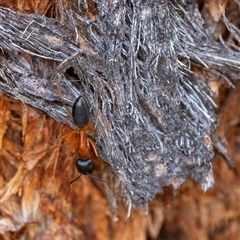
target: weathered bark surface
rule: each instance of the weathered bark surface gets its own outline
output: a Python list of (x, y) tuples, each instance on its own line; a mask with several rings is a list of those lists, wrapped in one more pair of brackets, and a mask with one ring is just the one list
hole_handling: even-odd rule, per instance
[[(25, 5), (20, 3), (16, 5), (1, 5), (27, 13), (49, 14), (52, 18), (36, 15), (20, 14), (0, 7), (1, 44), (2, 48), (0, 90), (8, 96), (1, 94), (0, 99), (1, 192), (0, 233), (3, 239), (148, 239), (233, 239), (237, 239), (240, 225), (239, 188), (240, 160), (240, 115), (239, 56), (239, 31), (235, 28), (239, 23), (238, 1), (222, 1), (222, 9), (226, 11), (225, 25), (221, 20), (222, 14), (217, 3), (200, 4), (202, 16), (205, 20), (204, 27), (193, 1), (186, 5), (181, 1), (164, 2), (149, 1), (147, 5), (140, 2), (119, 2), (118, 8), (109, 1), (83, 1), (78, 9), (79, 1), (55, 1), (54, 6), (49, 2), (25, 1)], [(91, 109), (91, 121), (94, 121), (99, 109), (97, 132), (110, 120), (111, 124), (97, 140), (96, 145), (102, 160), (96, 164), (93, 176), (107, 182), (111, 186), (84, 175), (69, 187), (69, 182), (78, 176), (75, 166), (77, 137), (73, 134), (62, 138), (55, 137), (73, 131), (70, 127), (60, 123), (67, 123), (74, 128), (71, 118), (66, 114), (54, 79), (58, 75), (65, 103), (71, 107), (79, 93), (86, 97)], [(230, 155), (235, 165), (233, 169), (229, 169), (225, 160), (218, 153), (212, 161), (213, 152), (211, 136), (216, 147), (232, 164)], [(216, 112), (219, 120), (217, 134), (211, 135), (216, 125), (212, 98), (218, 96), (216, 102), (220, 108)], [(199, 183), (185, 179), (190, 176), (201, 183), (205, 189), (212, 186), (212, 170), (216, 183), (204, 194)], [(133, 208), (126, 224), (124, 222), (132, 205), (144, 208), (149, 204), (149, 212)], [(218, 40), (222, 38), (225, 45), (213, 40), (211, 34)], [(161, 190), (163, 186), (165, 191), (149, 202)], [(119, 27), (114, 33), (113, 28), (118, 21)], [(171, 184), (176, 192), (175, 197), (171, 187), (164, 187)], [(160, 35), (153, 36), (154, 31)], [(226, 146), (229, 156), (222, 144)], [(156, 30), (151, 32), (150, 26)]]

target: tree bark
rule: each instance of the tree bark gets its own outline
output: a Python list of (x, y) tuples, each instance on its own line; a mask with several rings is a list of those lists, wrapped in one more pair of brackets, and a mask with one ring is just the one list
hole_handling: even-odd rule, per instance
[[(1, 50), (0, 95), (1, 197), (0, 233), (3, 239), (177, 239), (237, 239), (239, 232), (239, 210), (240, 134), (239, 130), (240, 116), (240, 98), (239, 71), (240, 67), (239, 40), (237, 1), (222, 1), (221, 7), (215, 2), (199, 1), (199, 6), (193, 1), (178, 1), (60, 1), (28, 1), (13, 3), (0, 2), (0, 42)], [(90, 119), (99, 135), (93, 140), (100, 158), (94, 164), (95, 169), (91, 176), (83, 176), (71, 184), (68, 184), (79, 175), (75, 168), (75, 162), (78, 157), (78, 135), (72, 131), (77, 129), (64, 105), (71, 111), (74, 102), (80, 94), (85, 98), (90, 108)]]

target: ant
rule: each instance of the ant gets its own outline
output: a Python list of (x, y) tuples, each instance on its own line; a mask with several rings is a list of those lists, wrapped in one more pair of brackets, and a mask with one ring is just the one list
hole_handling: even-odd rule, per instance
[[(59, 137), (58, 138), (64, 137), (78, 131), (79, 140), (78, 138), (78, 158), (76, 161), (76, 166), (77, 170), (80, 174), (77, 178), (71, 181), (70, 184), (74, 182), (81, 177), (81, 175), (91, 175), (94, 169), (94, 162), (100, 158), (97, 151), (95, 144), (90, 136), (94, 138), (98, 136), (97, 135), (92, 124), (89, 119), (90, 119), (89, 108), (87, 102), (84, 97), (80, 95), (75, 101), (71, 112), (65, 104), (64, 105), (65, 109), (72, 118), (74, 123), (78, 129), (74, 131)], [(98, 179), (102, 182), (103, 180)], [(93, 178), (95, 177), (90, 176)]]
[[(74, 124), (77, 126), (79, 134), (78, 153), (79, 158), (76, 161), (76, 167), (79, 173), (85, 175), (89, 175), (93, 172), (94, 168), (93, 161), (94, 161), (100, 158), (97, 152), (96, 147), (94, 143), (90, 138), (88, 134), (90, 133), (93, 137), (96, 137), (96, 133), (93, 127), (91, 122), (89, 120), (89, 109), (86, 100), (81, 96), (79, 96), (76, 100), (73, 106), (72, 112), (72, 116)], [(70, 184), (78, 179), (81, 175), (79, 177), (71, 181)]]
[[(80, 95), (75, 101), (72, 110), (72, 114), (64, 103), (65, 110), (71, 114), (74, 124), (77, 126), (79, 135), (78, 150), (78, 154), (79, 158), (76, 161), (76, 165), (77, 171), (81, 174), (77, 178), (73, 179), (69, 184), (71, 184), (79, 179), (83, 175), (87, 175), (94, 179), (107, 184), (109, 188), (113, 191), (113, 193), (119, 196), (119, 194), (115, 192), (105, 180), (95, 177), (91, 175), (94, 169), (94, 162), (100, 159), (95, 144), (89, 135), (93, 137), (97, 136), (92, 124), (89, 120), (90, 119), (89, 114), (89, 109), (86, 100)], [(102, 132), (111, 124), (108, 122), (101, 131)], [(74, 133), (71, 132), (63, 136), (65, 136)]]
[(64, 107), (69, 116), (72, 117), (74, 124), (79, 129), (64, 135), (60, 137), (66, 136), (78, 131), (79, 135), (78, 150), (78, 154), (79, 158), (76, 161), (76, 167), (78, 171), (81, 175), (77, 178), (71, 181), (70, 184), (77, 180), (82, 175), (89, 175), (93, 172), (94, 168), (93, 161), (99, 158), (94, 142), (90, 139), (89, 134), (93, 137), (97, 136), (92, 124), (89, 120), (90, 118), (88, 105), (84, 97), (80, 95), (75, 101), (71, 112), (68, 107), (64, 104), (58, 76), (55, 77), (55, 78), (58, 91)]

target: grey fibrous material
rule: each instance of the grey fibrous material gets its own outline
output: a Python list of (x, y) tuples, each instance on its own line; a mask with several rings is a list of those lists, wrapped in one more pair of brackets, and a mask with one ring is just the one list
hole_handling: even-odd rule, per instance
[[(177, 189), (188, 176), (200, 182), (205, 190), (211, 187), (214, 181), (212, 173), (211, 161), (213, 154), (211, 135), (216, 126), (216, 118), (210, 90), (200, 82), (190, 68), (191, 62), (200, 63), (204, 68), (228, 75), (234, 78), (239, 75), (240, 63), (240, 53), (232, 51), (222, 44), (216, 42), (206, 33), (196, 4), (192, 1), (160, 1), (121, 1), (95, 0), (97, 10), (95, 18), (89, 18), (86, 13), (89, 6), (86, 1), (72, 1), (72, 5), (66, 6), (60, 12), (63, 25), (56, 20), (41, 16), (18, 14), (8, 9), (0, 8), (0, 45), (2, 50), (0, 90), (7, 94), (42, 110), (58, 121), (67, 123), (74, 127), (71, 120), (64, 110), (56, 87), (55, 76), (59, 79), (65, 103), (71, 106), (80, 93), (88, 100), (93, 121), (100, 108), (97, 132), (111, 119), (111, 124), (97, 140), (96, 145), (101, 157), (108, 162), (121, 181), (134, 206), (143, 207), (158, 193), (162, 191), (162, 187), (172, 184)], [(66, 70), (70, 68), (75, 72), (70, 75)]]

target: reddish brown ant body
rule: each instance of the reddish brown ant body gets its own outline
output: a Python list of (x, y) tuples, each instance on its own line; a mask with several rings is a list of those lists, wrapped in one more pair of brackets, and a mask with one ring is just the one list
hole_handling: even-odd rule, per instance
[(86, 100), (80, 95), (75, 101), (71, 112), (68, 107), (64, 104), (59, 82), (57, 76), (56, 78), (57, 88), (64, 107), (69, 116), (72, 117), (74, 123), (78, 129), (70, 133), (66, 134), (60, 137), (67, 136), (77, 131), (79, 135), (78, 142), (78, 158), (76, 161), (76, 167), (80, 175), (80, 176), (70, 182), (70, 184), (75, 181), (83, 175), (89, 175), (93, 172), (94, 168), (94, 162), (100, 158), (97, 152), (95, 144), (90, 137), (90, 134), (94, 139), (97, 135), (90, 120), (89, 113), (89, 109)]
[[(77, 170), (80, 174), (79, 176), (70, 182), (70, 184), (74, 182), (79, 179), (83, 175), (88, 175), (92, 178), (96, 180), (100, 181), (108, 185), (109, 188), (117, 195), (118, 195), (109, 185), (106, 181), (92, 176), (91, 174), (94, 170), (94, 166), (93, 162), (99, 161), (100, 159), (94, 141), (90, 138), (90, 134), (94, 139), (97, 135), (92, 124), (89, 119), (90, 119), (89, 114), (89, 109), (86, 100), (81, 96), (79, 96), (74, 103), (72, 110), (72, 114), (69, 110), (64, 104), (66, 111), (72, 116), (74, 124), (77, 126), (78, 130), (73, 132), (78, 132), (79, 136), (78, 143), (78, 158), (76, 161), (76, 166)], [(101, 132), (107, 127), (109, 126), (110, 122), (108, 122), (104, 127)], [(65, 135), (65, 136), (71, 134), (72, 132)]]
[(79, 158), (76, 161), (76, 167), (79, 173), (85, 175), (90, 174), (92, 173), (94, 168), (93, 161), (94, 161), (100, 158), (99, 157), (94, 143), (90, 138), (88, 134), (90, 134), (94, 137), (96, 137), (96, 133), (93, 127), (91, 122), (89, 120), (89, 109), (86, 100), (81, 96), (79, 96), (76, 100), (73, 106), (72, 112), (72, 116), (74, 124), (78, 127), (79, 136), (78, 147), (78, 154)]

